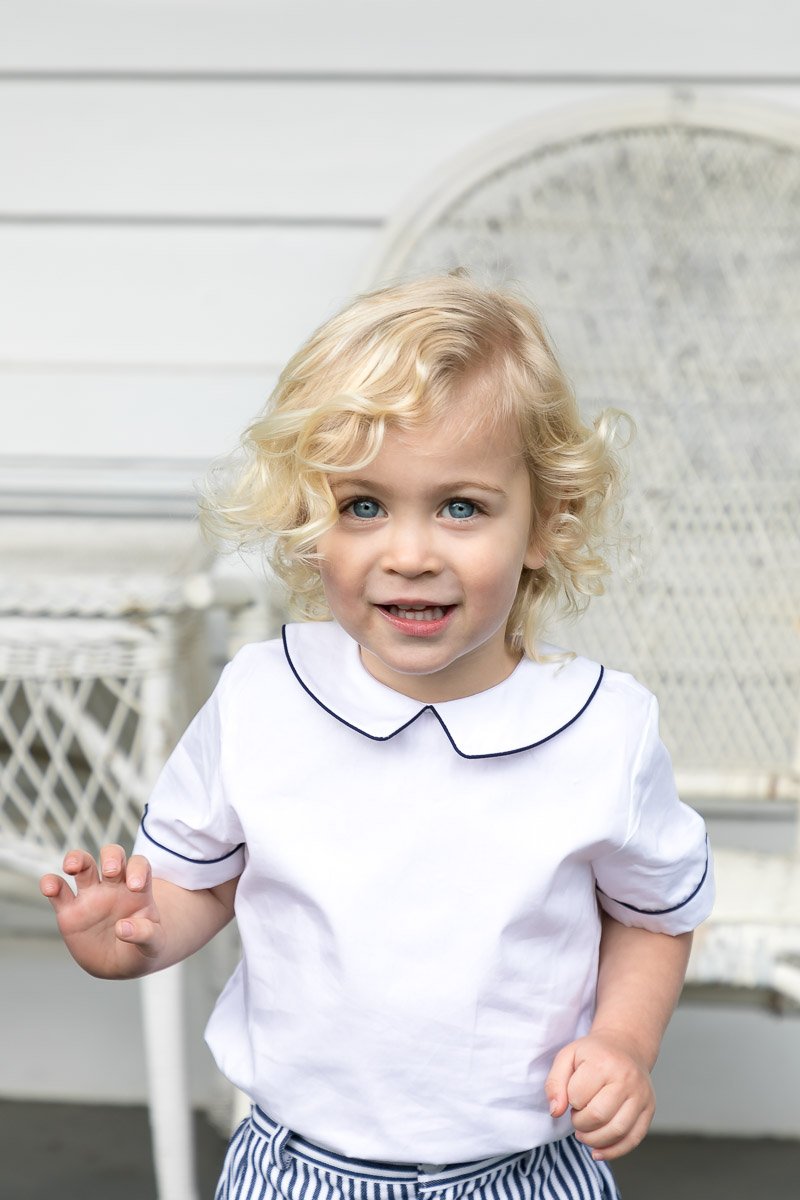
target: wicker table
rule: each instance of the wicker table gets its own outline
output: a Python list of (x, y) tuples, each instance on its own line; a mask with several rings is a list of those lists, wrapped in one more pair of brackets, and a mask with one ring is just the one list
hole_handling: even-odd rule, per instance
[[(25, 519), (4, 522), (0, 555), (0, 882), (5, 890), (33, 892), (33, 879), (44, 871), (59, 870), (65, 850), (78, 845), (94, 853), (107, 841), (131, 845), (146, 797), (165, 758), (207, 692), (209, 678), (205, 612), (215, 597), (207, 573), (211, 557), (189, 522)], [(190, 1110), (184, 1057), (181, 970), (175, 967), (142, 981), (150, 1112), (159, 1200), (195, 1199)]]

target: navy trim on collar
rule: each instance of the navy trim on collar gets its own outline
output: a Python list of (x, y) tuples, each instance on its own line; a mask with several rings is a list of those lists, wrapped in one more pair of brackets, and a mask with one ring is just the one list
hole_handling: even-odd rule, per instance
[[(579, 719), (595, 698), (604, 676), (604, 666), (579, 659), (582, 665), (581, 678), (574, 697), (575, 708), (564, 721), (545, 733), (518, 744), (480, 752), (470, 752), (459, 745), (445, 717), (438, 709), (443, 708), (453, 716), (457, 707), (476, 700), (476, 696), (437, 704), (421, 704), (407, 719), (402, 719), (387, 733), (380, 733), (369, 730), (333, 706), (331, 697), (322, 698), (303, 676), (301, 665), (293, 659), (287, 634), (288, 626), (282, 627), (282, 640), (285, 657), (291, 671), (303, 691), (323, 710), (346, 727), (377, 743), (389, 741), (407, 729), (426, 712), (431, 712), (437, 720), (456, 754), (465, 759), (476, 760), (503, 757), (533, 749), (555, 738)], [(370, 677), (362, 665), (366, 685), (377, 688), (408, 709), (419, 703), (408, 697), (402, 697)], [(524, 739), (524, 727), (530, 724), (530, 715), (521, 711), (516, 713), (517, 735)], [(506, 680), (489, 691), (495, 692), (510, 681)], [(341, 703), (339, 708), (347, 708), (346, 703)], [(341, 638), (348, 638), (341, 630)]]
[(571, 718), (558, 728), (537, 740), (525, 745), (504, 750), (499, 750), (487, 753), (470, 754), (463, 751), (457, 746), (443, 718), (434, 706), (428, 706), (439, 722), (455, 751), (462, 757), (466, 759), (479, 759), (501, 757), (523, 752), (537, 747), (553, 739), (570, 726), (581, 716), (594, 698), (600, 686), (604, 673), (603, 665), (599, 665), (599, 674), (590, 694), (581, 707)]

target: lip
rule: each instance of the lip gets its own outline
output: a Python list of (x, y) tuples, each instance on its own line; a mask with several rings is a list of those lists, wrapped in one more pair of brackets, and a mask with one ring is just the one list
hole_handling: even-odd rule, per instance
[[(433, 637), (447, 627), (455, 612), (457, 606), (418, 601), (393, 601), (389, 604), (376, 603), (375, 607), (388, 622), (396, 629), (405, 635), (417, 638)], [(443, 615), (439, 618), (424, 621), (411, 618), (404, 618), (390, 611), (392, 607), (401, 608), (439, 608), (444, 610)]]

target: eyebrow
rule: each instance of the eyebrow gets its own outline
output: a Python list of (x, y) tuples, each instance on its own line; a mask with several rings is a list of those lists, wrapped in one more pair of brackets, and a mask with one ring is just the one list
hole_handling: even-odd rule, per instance
[[(462, 491), (477, 490), (500, 496), (506, 496), (505, 489), (478, 479), (446, 481), (432, 489), (436, 494), (445, 493), (453, 495)], [(348, 488), (352, 488), (369, 492), (385, 490), (384, 486), (373, 479), (345, 476), (329, 480), (333, 490)]]

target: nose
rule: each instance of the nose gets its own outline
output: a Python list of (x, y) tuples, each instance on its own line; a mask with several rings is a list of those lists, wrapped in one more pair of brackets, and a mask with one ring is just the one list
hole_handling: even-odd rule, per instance
[(437, 546), (436, 531), (424, 520), (392, 520), (386, 532), (386, 541), (382, 558), (382, 566), (385, 571), (412, 578), (427, 574), (437, 574), (442, 570), (443, 562)]

